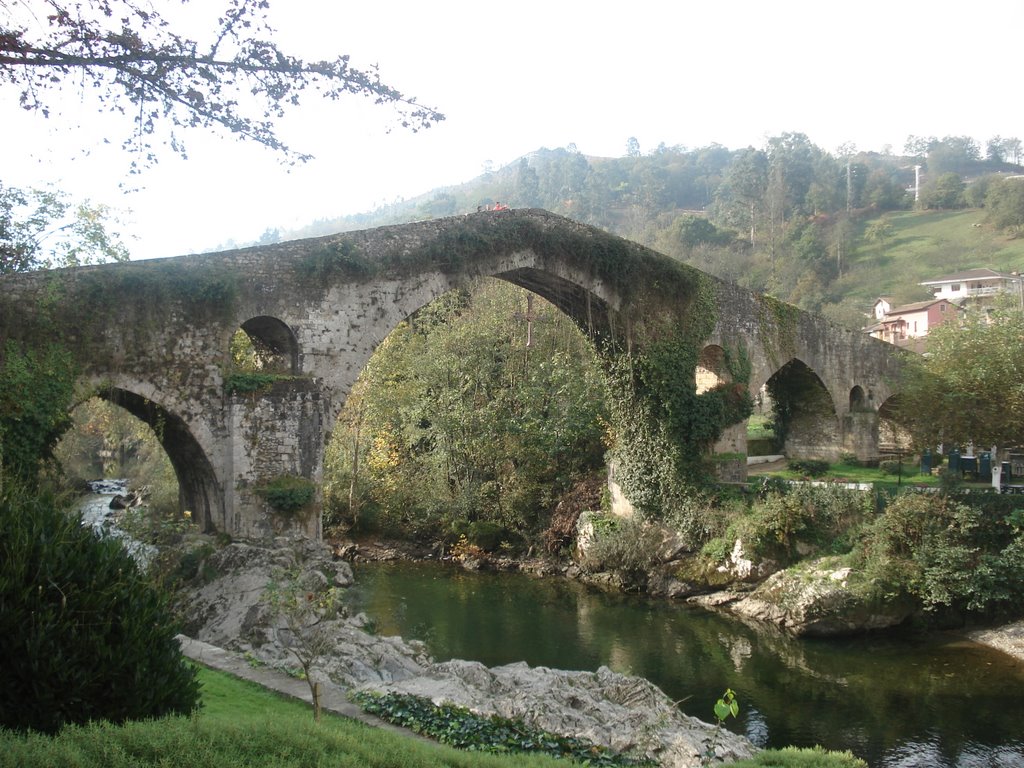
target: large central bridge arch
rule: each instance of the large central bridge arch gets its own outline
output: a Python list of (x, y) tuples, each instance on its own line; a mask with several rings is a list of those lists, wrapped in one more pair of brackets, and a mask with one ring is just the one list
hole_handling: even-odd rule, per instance
[[(838, 425), (835, 451), (872, 452), (871, 412), (860, 398), (853, 418), (850, 394), (857, 387), (877, 404), (889, 399), (899, 362), (894, 348), (706, 275), (634, 243), (537, 209), (480, 213), (226, 252), (4, 277), (0, 305), (0, 337), (30, 344), (43, 338), (60, 338), (76, 356), (84, 379), (120, 395), (130, 409), (174, 425), (168, 434), (184, 500), (209, 526), (241, 537), (273, 534), (276, 517), (259, 489), (275, 477), (291, 476), (321, 483), (324, 445), (350, 389), (372, 353), (392, 329), (431, 301), (479, 276), (497, 277), (532, 291), (561, 309), (606, 353), (640, 360), (648, 349), (675, 350), (678, 370), (647, 371), (644, 386), (668, 393), (677, 383), (696, 392), (701, 350), (714, 345), (745, 373), (728, 375), (730, 392), (746, 387), (751, 395), (792, 359), (799, 359), (818, 377), (833, 400)], [(262, 352), (278, 361), (272, 374), (245, 377), (234, 368), (230, 343), (239, 329), (260, 342)], [(308, 535), (320, 535), (317, 507), (302, 524)], [(739, 453), (745, 450), (745, 437), (736, 433), (733, 442)]]

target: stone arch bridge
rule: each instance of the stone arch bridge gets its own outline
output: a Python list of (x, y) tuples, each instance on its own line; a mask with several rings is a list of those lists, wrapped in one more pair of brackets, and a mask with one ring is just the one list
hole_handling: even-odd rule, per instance
[[(375, 349), (393, 328), (426, 304), (478, 276), (493, 276), (526, 288), (555, 304), (598, 344), (627, 357), (680, 328), (698, 353), (693, 364), (667, 374), (696, 392), (726, 386), (745, 388), (754, 398), (773, 377), (792, 376), (795, 398), (787, 431), (787, 453), (803, 457), (836, 457), (844, 451), (864, 457), (878, 454), (880, 410), (891, 395), (900, 355), (892, 346), (717, 279), (621, 238), (538, 209), (480, 213), (218, 253), (13, 275), (0, 279), (0, 340), (63, 340), (78, 362), (84, 393), (108, 398), (154, 426), (178, 476), (182, 504), (206, 529), (259, 538), (289, 524), (268, 503), (266, 489), (275, 478), (302, 477), (320, 487), (325, 445), (349, 390)], [(276, 376), (234, 373), (230, 346), (240, 327), (265, 359), (275, 362)], [(711, 450), (736, 456), (738, 473), (745, 474), (746, 421), (722, 430)], [(318, 492), (300, 526), (308, 535), (321, 535)], [(738, 380), (734, 363), (738, 354), (746, 362)]]

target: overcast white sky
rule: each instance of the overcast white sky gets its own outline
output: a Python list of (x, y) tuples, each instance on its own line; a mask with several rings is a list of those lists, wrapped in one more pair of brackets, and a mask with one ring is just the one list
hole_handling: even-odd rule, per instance
[[(399, 0), (274, 0), (276, 24), (284, 47), (306, 58), (328, 58), (348, 52), (355, 67), (379, 64), (383, 81), (446, 113), (447, 121), (416, 135), (399, 128), (386, 132), (394, 113), (358, 97), (330, 104), (308, 103), (282, 126), (286, 140), (317, 158), (289, 171), (269, 151), (226, 137), (188, 135), (189, 160), (168, 156), (136, 181), (145, 187), (133, 193), (120, 188), (127, 162), (115, 147), (102, 146), (104, 129), (87, 97), (68, 96), (62, 115), (46, 119), (20, 111), (13, 91), (0, 89), (0, 114), (4, 114), (0, 180), (13, 186), (55, 186), (123, 210), (134, 258), (144, 258), (210, 250), (229, 240), (252, 240), (268, 228), (299, 226), (320, 218), (359, 212), (478, 176), (487, 162), (499, 167), (541, 147), (554, 148), (573, 143), (586, 155), (622, 156), (629, 137), (636, 136), (645, 154), (661, 142), (693, 148), (716, 142), (731, 148), (763, 145), (766, 137), (797, 130), (828, 151), (847, 141), (864, 150), (901, 149), (908, 135), (971, 135), (981, 144), (994, 135), (1024, 137), (1024, 112), (1019, 99), (1019, 47), (1014, 41), (1024, 27), (1024, 1), (983, 0), (952, 6), (928, 0), (863, 0), (857, 3), (794, 0), (634, 1), (629, 3), (565, 0), (403, 2)], [(176, 6), (176, 0), (153, 0), (154, 7)]]

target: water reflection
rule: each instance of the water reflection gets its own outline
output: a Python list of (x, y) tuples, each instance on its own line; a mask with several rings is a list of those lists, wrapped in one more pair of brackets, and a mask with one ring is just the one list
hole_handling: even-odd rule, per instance
[(735, 689), (741, 702), (741, 716), (733, 727), (761, 746), (803, 745), (852, 750), (872, 765), (887, 768), (973, 768), (978, 765), (1024, 767), (1024, 666), (1003, 655), (940, 637), (859, 638), (837, 641), (797, 641), (780, 633), (758, 631), (715, 614), (677, 604), (598, 592), (559, 579), (539, 580), (516, 574), (471, 574), (433, 564), (377, 564), (360, 566), (352, 597), (358, 608), (373, 616), (380, 633), (424, 639), (437, 659), (464, 658), (495, 665), (518, 661), (560, 668), (592, 670), (603, 664), (619, 672), (641, 675), (655, 682), (689, 713), (710, 720), (714, 701), (726, 686)]

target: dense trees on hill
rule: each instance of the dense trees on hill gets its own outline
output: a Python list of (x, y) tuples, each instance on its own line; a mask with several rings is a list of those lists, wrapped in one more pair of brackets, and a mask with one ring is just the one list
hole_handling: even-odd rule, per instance
[[(787, 133), (768, 139), (763, 147), (732, 150), (717, 144), (691, 149), (663, 144), (644, 154), (635, 140), (627, 144), (623, 158), (584, 157), (573, 147), (540, 150), (468, 184), (435, 192), (428, 199), (349, 220), (326, 221), (287, 236), (300, 236), (475, 211), (478, 206), (500, 201), (519, 207), (540, 207), (617, 233), (752, 289), (770, 293), (841, 322), (861, 326), (867, 306), (854, 309), (844, 297), (840, 282), (854, 267), (858, 250), (882, 251), (890, 241), (878, 216), (914, 206), (915, 165), (920, 167), (919, 208), (948, 210), (969, 206), (986, 208), (991, 226), (1016, 234), (1024, 221), (1024, 207), (1009, 176), (1024, 170), (1011, 164), (1020, 159), (1020, 140), (995, 137), (987, 143), (985, 156), (970, 137), (908, 137), (904, 155), (859, 151), (846, 144), (834, 154), (821, 149), (803, 133)], [(877, 291), (890, 291), (892, 286), (878, 286)]]

